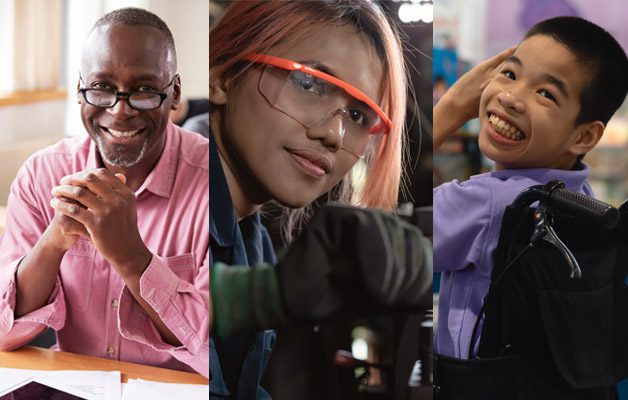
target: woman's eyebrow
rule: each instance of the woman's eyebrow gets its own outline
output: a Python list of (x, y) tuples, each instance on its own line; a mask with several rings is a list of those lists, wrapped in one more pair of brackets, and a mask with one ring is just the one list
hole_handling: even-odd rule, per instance
[(316, 60), (299, 60), (298, 62), (304, 65), (308, 66), (335, 77), (341, 79), (334, 71), (332, 68)]

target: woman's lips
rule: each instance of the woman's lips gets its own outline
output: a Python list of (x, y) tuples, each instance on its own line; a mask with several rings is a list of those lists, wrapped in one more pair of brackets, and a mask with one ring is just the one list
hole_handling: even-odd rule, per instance
[(295, 162), (306, 172), (311, 175), (319, 178), (332, 171), (332, 165), (330, 159), (315, 151), (304, 149), (286, 149)]

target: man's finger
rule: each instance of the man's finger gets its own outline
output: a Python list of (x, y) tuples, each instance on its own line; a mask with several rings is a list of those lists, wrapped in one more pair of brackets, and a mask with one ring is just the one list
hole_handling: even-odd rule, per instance
[(51, 206), (58, 212), (86, 226), (90, 226), (93, 219), (93, 214), (83, 207), (78, 204), (68, 202), (61, 200), (57, 198), (52, 198), (50, 201)]
[(81, 205), (86, 208), (94, 209), (100, 204), (100, 200), (89, 189), (82, 186), (66, 185), (60, 185), (52, 188), (51, 192), (53, 196), (70, 203), (75, 203)]
[(59, 214), (58, 216), (61, 225), (64, 232), (68, 234), (82, 235), (87, 239), (91, 241), (91, 238), (87, 230), (84, 225), (73, 219), (63, 214)]
[(97, 196), (101, 197), (105, 197), (112, 189), (117, 190), (121, 190), (126, 187), (124, 183), (110, 172), (104, 168), (95, 169), (82, 171), (76, 174), (63, 177), (60, 181), (61, 184), (67, 185), (82, 186), (87, 188)]
[(116, 177), (123, 183), (126, 184), (126, 176), (120, 173), (116, 173), (115, 176)]

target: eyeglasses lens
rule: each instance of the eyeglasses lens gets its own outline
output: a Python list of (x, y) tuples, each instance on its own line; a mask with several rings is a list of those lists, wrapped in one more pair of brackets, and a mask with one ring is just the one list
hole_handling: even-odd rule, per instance
[(381, 127), (381, 120), (375, 111), (362, 102), (354, 98), (339, 87), (322, 79), (300, 71), (291, 71), (270, 67), (265, 67), (259, 82), (259, 90), (271, 105), (299, 122), (308, 128), (322, 124), (334, 115), (342, 115), (343, 119), (344, 134), (342, 147), (354, 154), (363, 155), (369, 145), (371, 133), (378, 133), (376, 128)]
[[(162, 100), (160, 95), (156, 93), (149, 93), (135, 92), (128, 96), (128, 101), (133, 108), (141, 110), (147, 110), (154, 109), (160, 106)], [(115, 92), (107, 90), (90, 89), (85, 91), (85, 97), (87, 102), (92, 105), (100, 107), (112, 107), (116, 102), (117, 97)]]

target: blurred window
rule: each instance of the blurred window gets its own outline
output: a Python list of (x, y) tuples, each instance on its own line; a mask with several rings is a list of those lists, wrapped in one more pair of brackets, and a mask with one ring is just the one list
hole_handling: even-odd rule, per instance
[(64, 86), (62, 65), (64, 25), (64, 0), (0, 0), (0, 100), (14, 99), (17, 103), (20, 97), (32, 98), (28, 93), (55, 92)]

